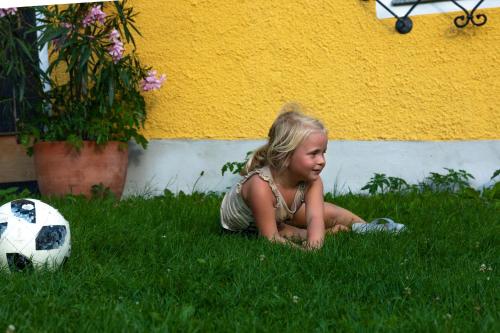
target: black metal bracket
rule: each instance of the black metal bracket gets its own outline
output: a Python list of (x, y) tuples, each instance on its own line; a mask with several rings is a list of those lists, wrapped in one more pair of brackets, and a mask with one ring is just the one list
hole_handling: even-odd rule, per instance
[[(469, 12), (463, 7), (459, 4), (458, 4), (456, 0), (451, 0), (454, 4), (460, 8), (466, 15), (462, 15), (455, 17), (454, 21), (455, 25), (459, 28), (462, 28), (466, 26), (470, 23), (471, 23), (476, 26), (481, 26), (487, 23), (487, 16), (484, 14), (478, 14), (474, 16), (475, 12), (484, 0), (480, 0), (473, 8), (471, 12)], [(478, 21), (475, 21), (477, 17)]]
[[(484, 14), (474, 14), (478, 8), (485, 0), (479, 0), (477, 4), (473, 8), (470, 12), (455, 0), (448, 0), (461, 9), (465, 14), (455, 17), (454, 22), (455, 26), (459, 28), (463, 28), (469, 24), (476, 26), (481, 26), (487, 23), (487, 16)], [(395, 28), (400, 34), (404, 34), (409, 33), (412, 29), (413, 23), (409, 15), (414, 10), (416, 6), (420, 5), (423, 1), (427, 3), (429, 1), (419, 0), (415, 0), (411, 7), (404, 16), (399, 16), (387, 6), (379, 0), (374, 0), (378, 3), (392, 15), (396, 18)]]

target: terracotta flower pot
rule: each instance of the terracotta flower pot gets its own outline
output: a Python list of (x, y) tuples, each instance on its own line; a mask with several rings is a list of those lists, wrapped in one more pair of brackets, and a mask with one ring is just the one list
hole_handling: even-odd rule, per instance
[(65, 141), (59, 142), (39, 142), (34, 145), (34, 161), (38, 184), (41, 194), (60, 196), (67, 194), (82, 194), (90, 198), (92, 186), (102, 184), (103, 189), (109, 188), (119, 199), (122, 194), (126, 177), (128, 162), (128, 148), (119, 142), (110, 142), (104, 146), (98, 146), (94, 141), (85, 141), (80, 151), (76, 150)]

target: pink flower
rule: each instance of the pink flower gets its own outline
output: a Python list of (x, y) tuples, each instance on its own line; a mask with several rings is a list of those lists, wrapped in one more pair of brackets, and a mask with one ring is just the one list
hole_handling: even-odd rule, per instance
[(112, 41), (116, 40), (119, 40), (120, 36), (120, 33), (115, 29), (113, 29), (109, 35), (110, 40)]
[(157, 73), (157, 71), (156, 70), (152, 70), (148, 72), (148, 76), (145, 77), (141, 82), (141, 87), (143, 91), (148, 91), (160, 89), (162, 85), (166, 78), (165, 74), (163, 74), (158, 78), (156, 77)]
[(0, 17), (3, 17), (9, 15), (15, 15), (17, 11), (17, 8), (15, 7), (10, 7), (12, 8), (7, 8), (1, 9), (0, 7)]
[(108, 52), (111, 56), (115, 64), (116, 63), (123, 57), (124, 50), (124, 46), (122, 42), (120, 40), (120, 36), (119, 32), (115, 29), (113, 29), (111, 33), (109, 35), (109, 40), (111, 44), (108, 49)]
[(116, 41), (113, 45), (112, 44), (108, 50), (108, 51), (112, 58), (115, 64), (116, 63), (123, 57), (124, 48), (123, 47), (123, 43), (120, 41)]
[(106, 15), (101, 9), (101, 5), (97, 5), (97, 6), (92, 7), (82, 22), (84, 27), (86, 27), (94, 23), (98, 22), (102, 24), (104, 24), (104, 20), (106, 16)]

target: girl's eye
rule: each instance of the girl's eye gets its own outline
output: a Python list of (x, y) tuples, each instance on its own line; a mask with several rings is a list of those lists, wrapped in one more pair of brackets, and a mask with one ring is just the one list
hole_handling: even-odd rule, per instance
[(323, 152), (319, 151), (314, 151), (309, 154), (314, 156), (315, 155), (322, 154), (322, 155), (326, 154), (326, 151)]

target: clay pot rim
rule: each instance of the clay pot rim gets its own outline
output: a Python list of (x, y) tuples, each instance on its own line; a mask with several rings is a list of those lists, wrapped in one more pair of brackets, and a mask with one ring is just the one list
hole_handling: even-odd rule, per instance
[(97, 141), (93, 140), (82, 140), (82, 147), (79, 148), (72, 144), (68, 141), (64, 140), (58, 140), (54, 141), (37, 141), (33, 146), (34, 151), (36, 146), (40, 147), (45, 146), (45, 147), (52, 146), (59, 146), (63, 144), (67, 148), (78, 151), (85, 147), (85, 148), (94, 147), (99, 150), (104, 150), (109, 147), (117, 146), (121, 150), (128, 150), (128, 142), (126, 142), (115, 140), (110, 140), (105, 143), (101, 144), (97, 144)]

